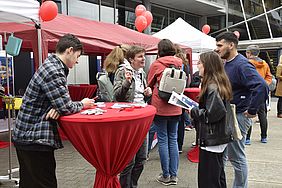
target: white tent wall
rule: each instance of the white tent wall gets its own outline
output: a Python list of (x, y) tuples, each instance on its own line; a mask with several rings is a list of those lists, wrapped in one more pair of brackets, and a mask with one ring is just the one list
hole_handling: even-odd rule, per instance
[(193, 52), (197, 53), (212, 50), (216, 48), (216, 42), (214, 38), (210, 36), (203, 33), (186, 22), (181, 18), (178, 18), (178, 19), (168, 26), (162, 30), (154, 34), (153, 35), (153, 36), (161, 39), (165, 39), (166, 38), (171, 40), (172, 42), (191, 47)]
[(215, 38), (212, 37), (203, 33), (186, 22), (181, 18), (178, 18), (177, 20), (162, 30), (158, 32), (153, 35), (154, 36), (161, 39), (168, 39), (172, 41), (173, 43), (177, 43), (182, 45), (191, 47), (192, 49), (192, 65), (193, 73), (197, 71), (198, 70), (197, 65), (198, 60), (200, 53), (207, 51), (214, 50), (216, 47), (216, 43)]

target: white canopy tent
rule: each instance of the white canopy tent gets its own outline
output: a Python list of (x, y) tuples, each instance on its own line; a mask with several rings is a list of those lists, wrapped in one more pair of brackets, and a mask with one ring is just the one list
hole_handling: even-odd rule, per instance
[(178, 18), (178, 19), (168, 26), (162, 30), (152, 35), (154, 36), (161, 39), (165, 39), (166, 38), (170, 40), (174, 43), (176, 43), (191, 47), (193, 53), (203, 52), (215, 49), (216, 47), (216, 42), (214, 38), (210, 36), (203, 33), (186, 22), (181, 18)]
[(198, 60), (199, 54), (206, 51), (214, 50), (216, 47), (216, 43), (215, 38), (212, 37), (203, 33), (197, 29), (192, 26), (181, 18), (178, 18), (178, 19), (168, 26), (162, 30), (158, 32), (153, 35), (154, 36), (161, 39), (168, 39), (172, 41), (173, 43), (177, 43), (183, 45), (188, 46), (192, 48), (192, 61), (193, 73), (197, 71), (198, 70), (196, 64)]
[(0, 22), (28, 22), (33, 21), (39, 23), (39, 9), (40, 5), (38, 1), (34, 0), (0, 0)]

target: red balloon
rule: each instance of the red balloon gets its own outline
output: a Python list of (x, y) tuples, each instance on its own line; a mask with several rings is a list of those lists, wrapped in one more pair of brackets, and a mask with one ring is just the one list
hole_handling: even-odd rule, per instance
[(138, 16), (135, 21), (135, 25), (138, 31), (141, 32), (147, 27), (147, 21), (145, 17), (141, 15), (142, 16)]
[(210, 26), (206, 24), (202, 27), (202, 32), (206, 34), (208, 34), (210, 31)]
[(147, 22), (147, 26), (145, 27), (147, 27), (152, 23), (153, 17), (151, 12), (150, 11), (146, 11), (144, 12), (143, 12), (142, 16), (144, 16), (146, 18)]
[(58, 8), (56, 3), (52, 1), (46, 1), (44, 2), (43, 2), (40, 8), (39, 13), (40, 16), (43, 21), (50, 21), (52, 20), (57, 16), (58, 12)]
[(240, 33), (241, 32), (237, 31), (232, 32), (235, 34), (238, 39), (239, 39), (240, 35)]
[(141, 16), (143, 12), (147, 11), (146, 10), (145, 6), (140, 4), (141, 5), (138, 5), (135, 9), (135, 13), (136, 17)]

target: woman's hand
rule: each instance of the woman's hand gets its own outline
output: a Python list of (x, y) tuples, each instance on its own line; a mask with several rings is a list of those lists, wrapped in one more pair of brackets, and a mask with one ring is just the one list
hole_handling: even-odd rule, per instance
[(144, 91), (144, 95), (147, 96), (151, 96), (152, 95), (152, 91), (150, 87), (147, 87)]
[(132, 78), (132, 71), (125, 68), (125, 76), (126, 80), (130, 82), (131, 84)]
[(56, 110), (52, 108), (47, 114), (45, 118), (46, 120), (51, 119), (57, 120), (60, 116), (60, 115)]

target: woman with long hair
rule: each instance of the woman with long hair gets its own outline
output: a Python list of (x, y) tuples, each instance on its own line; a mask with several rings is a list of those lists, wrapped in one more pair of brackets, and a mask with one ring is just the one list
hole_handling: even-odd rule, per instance
[(223, 160), (223, 153), (227, 145), (232, 139), (231, 131), (228, 127), (227, 121), (227, 106), (232, 98), (232, 92), (231, 85), (225, 72), (220, 56), (215, 52), (211, 51), (211, 52), (202, 53), (198, 62), (199, 75), (202, 77), (202, 81), (201, 90), (199, 96), (199, 107), (194, 107), (191, 111), (191, 116), (197, 123), (198, 121), (197, 129), (199, 137), (200, 152), (198, 168), (198, 188), (226, 188), (226, 181)]

